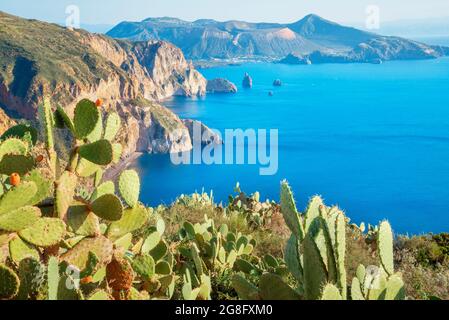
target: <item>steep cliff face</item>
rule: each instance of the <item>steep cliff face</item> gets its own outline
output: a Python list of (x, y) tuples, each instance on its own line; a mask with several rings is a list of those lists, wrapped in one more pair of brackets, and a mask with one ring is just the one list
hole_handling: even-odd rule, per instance
[(174, 153), (192, 150), (192, 143), (188, 128), (183, 124), (182, 120), (171, 112), (166, 108), (156, 103), (141, 99), (130, 100), (126, 105), (118, 103), (116, 107), (123, 120), (123, 127), (118, 136), (124, 147), (125, 154), (130, 154), (135, 151), (139, 152), (158, 153)]
[[(173, 45), (160, 41), (131, 42), (115, 40), (105, 36), (92, 34), (82, 30), (70, 30), (56, 25), (33, 20), (23, 19), (0, 12), (0, 103), (4, 108), (5, 113), (30, 120), (35, 119), (38, 107), (44, 96), (49, 96), (54, 105), (58, 104), (62, 106), (71, 114), (77, 101), (84, 98), (94, 100), (101, 97), (108, 108), (117, 109), (125, 120), (130, 142), (127, 151), (172, 152), (191, 148), (188, 131), (177, 116), (155, 102), (174, 95), (193, 96), (206, 94), (207, 80), (187, 62), (181, 50)], [(180, 137), (176, 137), (171, 131), (179, 127)]]

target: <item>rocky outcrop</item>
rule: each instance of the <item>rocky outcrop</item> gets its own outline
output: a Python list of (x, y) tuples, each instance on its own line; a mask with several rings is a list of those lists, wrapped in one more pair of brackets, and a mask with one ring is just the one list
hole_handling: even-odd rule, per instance
[(184, 125), (188, 128), (189, 134), (191, 139), (194, 144), (199, 142), (202, 145), (218, 144), (222, 144), (223, 142), (219, 134), (218, 134), (208, 127), (201, 122), (194, 120), (186, 119), (188, 120), (183, 120)]
[(188, 130), (177, 116), (163, 106), (159, 105), (157, 101), (176, 95), (187, 96), (198, 96), (206, 94), (207, 81), (185, 58), (181, 50), (173, 45), (162, 41), (150, 41), (140, 42), (118, 41), (105, 36), (93, 34), (80, 30), (69, 30), (57, 25), (31, 20), (23, 19), (0, 12), (0, 92), (0, 105), (4, 106), (4, 113), (31, 120), (36, 119), (37, 109), (44, 96), (50, 97), (52, 103), (62, 105), (71, 115), (78, 100), (86, 98), (93, 100), (102, 97), (106, 108), (118, 111), (124, 121), (124, 132), (122, 139), (126, 153), (141, 152), (165, 153), (190, 150), (192, 146)]
[(253, 80), (251, 76), (247, 73), (246, 72), (242, 83), (243, 88), (252, 88), (253, 86)]
[(124, 104), (119, 103), (116, 107), (123, 120), (123, 127), (118, 136), (125, 148), (125, 154), (132, 154), (133, 152), (152, 153), (172, 153), (188, 151), (192, 149), (192, 143), (188, 129), (183, 123), (181, 119), (166, 108), (156, 103), (141, 99), (136, 99)]
[(298, 65), (307, 65), (311, 64), (311, 62), (308, 57), (305, 57), (301, 55), (297, 54), (289, 54), (284, 58), (279, 61), (279, 63), (285, 64)]
[(216, 78), (218, 79), (209, 80), (207, 83), (207, 92), (210, 93), (237, 93), (238, 91), (237, 86), (233, 83), (226, 79), (222, 78)]

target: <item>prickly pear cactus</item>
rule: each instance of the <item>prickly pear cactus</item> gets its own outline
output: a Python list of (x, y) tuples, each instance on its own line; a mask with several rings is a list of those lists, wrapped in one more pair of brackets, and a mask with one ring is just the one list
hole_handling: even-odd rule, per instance
[(127, 170), (122, 172), (119, 178), (118, 182), (120, 194), (127, 204), (131, 207), (135, 207), (138, 203), (140, 191), (140, 179), (136, 171), (132, 170)]
[(379, 255), (382, 265), (386, 272), (390, 275), (394, 275), (394, 266), (393, 259), (394, 261), (393, 250), (393, 235), (392, 230), (390, 225), (386, 220), (380, 224), (379, 228), (378, 239), (378, 251)]
[(4, 299), (6, 300), (14, 298), (18, 293), (19, 288), (20, 284), (20, 280), (13, 270), (2, 264), (0, 264), (0, 299)]
[(41, 247), (49, 247), (58, 244), (63, 238), (66, 232), (66, 227), (65, 223), (61, 220), (56, 218), (42, 218), (28, 228), (24, 229), (19, 232), (19, 236), (24, 240), (31, 244)]

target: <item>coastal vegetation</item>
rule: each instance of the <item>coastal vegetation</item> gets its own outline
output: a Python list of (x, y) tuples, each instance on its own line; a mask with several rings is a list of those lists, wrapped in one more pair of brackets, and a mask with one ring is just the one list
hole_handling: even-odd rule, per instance
[[(303, 212), (295, 201), (292, 190), (286, 181), (281, 183), (280, 201), (262, 201), (258, 192), (248, 196), (237, 185), (227, 204), (215, 204), (213, 194), (181, 195), (171, 206), (147, 207), (140, 195), (140, 178), (135, 170), (126, 170), (117, 173), (118, 179), (108, 180), (109, 173), (120, 160), (123, 146), (115, 140), (121, 125), (121, 118), (112, 110), (105, 110), (100, 100), (96, 102), (85, 99), (77, 103), (72, 118), (60, 107), (52, 107), (47, 98), (39, 108), (40, 129), (36, 129), (25, 123), (10, 127), (0, 138), (0, 299), (33, 300), (140, 300), (163, 299), (186, 300), (230, 299), (269, 300), (370, 300), (449, 299), (448, 287), (449, 239), (448, 234), (423, 236), (411, 238), (395, 236), (389, 223), (383, 220), (378, 226), (355, 225), (338, 207), (328, 207), (319, 196), (312, 197)], [(67, 139), (55, 139), (55, 132), (67, 134)]]

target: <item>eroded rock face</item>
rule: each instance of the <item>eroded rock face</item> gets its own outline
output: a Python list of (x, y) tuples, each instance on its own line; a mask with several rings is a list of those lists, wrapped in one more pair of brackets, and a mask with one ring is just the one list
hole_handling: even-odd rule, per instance
[(237, 86), (233, 83), (226, 79), (222, 78), (216, 78), (218, 79), (209, 80), (207, 83), (207, 92), (210, 93), (237, 93), (238, 91)]
[(123, 120), (123, 126), (118, 136), (124, 147), (124, 154), (132, 154), (133, 152), (152, 153), (172, 153), (188, 151), (192, 149), (192, 143), (188, 128), (183, 123), (181, 119), (173, 113), (164, 107), (156, 103), (146, 101), (131, 101), (126, 104), (117, 104), (117, 110)]
[(246, 73), (243, 80), (242, 85), (245, 88), (252, 88), (253, 84), (253, 80), (249, 74), (247, 73)]

